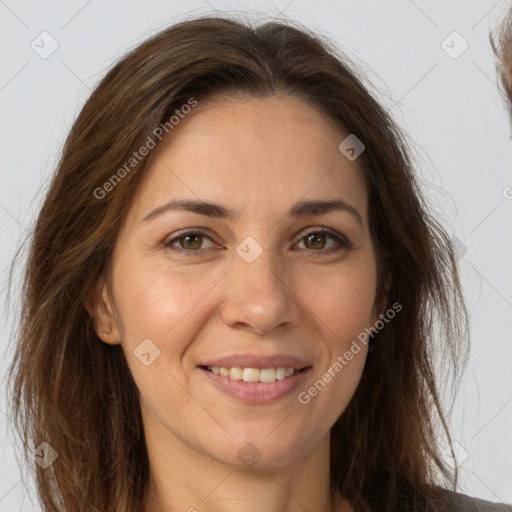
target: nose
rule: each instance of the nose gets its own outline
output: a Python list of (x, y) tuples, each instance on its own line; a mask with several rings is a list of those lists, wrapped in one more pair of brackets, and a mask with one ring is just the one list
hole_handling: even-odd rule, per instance
[(296, 325), (301, 317), (300, 300), (289, 283), (290, 279), (286, 271), (269, 250), (264, 250), (254, 262), (248, 263), (236, 254), (234, 264), (227, 277), (225, 284), (227, 292), (227, 297), (221, 308), (221, 317), (224, 323), (231, 328), (247, 330), (259, 335), (270, 333), (278, 327), (282, 328)]

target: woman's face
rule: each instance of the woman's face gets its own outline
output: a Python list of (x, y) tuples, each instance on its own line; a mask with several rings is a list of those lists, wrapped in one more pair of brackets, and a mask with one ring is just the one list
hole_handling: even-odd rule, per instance
[[(106, 343), (121, 343), (140, 395), (145, 432), (163, 451), (166, 445), (235, 465), (278, 466), (299, 461), (328, 440), (330, 428), (349, 403), (361, 377), (368, 348), (363, 343), (350, 361), (343, 357), (363, 330), (375, 323), (379, 313), (373, 311), (376, 289), (376, 261), (368, 226), (366, 186), (357, 160), (349, 161), (337, 147), (350, 134), (339, 131), (307, 103), (285, 95), (263, 99), (227, 100), (199, 104), (154, 151), (147, 175), (120, 231), (113, 254), (110, 296), (103, 294), (113, 315), (111, 334), (100, 334)], [(312, 202), (338, 201), (347, 208), (308, 208)], [(169, 202), (189, 201), (189, 208), (168, 208)], [(280, 367), (304, 370), (286, 378)], [(236, 368), (216, 375), (206, 367)], [(341, 371), (332, 368), (342, 357), (345, 362)], [(219, 205), (192, 207), (192, 202)], [(331, 378), (322, 377), (330, 368)]]

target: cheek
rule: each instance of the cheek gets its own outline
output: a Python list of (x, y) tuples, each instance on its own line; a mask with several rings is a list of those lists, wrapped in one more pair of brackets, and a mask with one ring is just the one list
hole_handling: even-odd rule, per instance
[(306, 386), (299, 390), (298, 401), (308, 414), (321, 418), (323, 425), (330, 429), (349, 404), (359, 384), (365, 365), (368, 348), (364, 329), (369, 326), (374, 297), (371, 292), (372, 286), (363, 287), (361, 282), (356, 288), (350, 288), (345, 281), (346, 287), (339, 287), (337, 292), (328, 294), (324, 301), (318, 300), (315, 305), (317, 308), (314, 312), (321, 320), (317, 322), (317, 333), (322, 340), (323, 352), (320, 363)]
[[(307, 295), (303, 291), (304, 301), (317, 319), (331, 345), (336, 345), (341, 349), (367, 327), (371, 326), (376, 287), (376, 271), (371, 259), (344, 268), (338, 271), (332, 271), (327, 275), (317, 276), (313, 283), (309, 283)], [(304, 286), (308, 285), (304, 281)]]
[(181, 330), (181, 322), (189, 315), (197, 314), (201, 307), (200, 301), (212, 287), (217, 277), (215, 271), (209, 273), (207, 277), (202, 274), (200, 279), (185, 269), (162, 265), (155, 265), (127, 261), (118, 263), (115, 290), (119, 316), (124, 328), (123, 343), (131, 344), (146, 338), (163, 341)]
[(186, 355), (191, 344), (199, 335), (216, 310), (215, 293), (215, 286), (226, 274), (226, 270), (221, 268), (202, 271), (194, 265), (182, 266), (139, 263), (127, 260), (118, 262), (114, 276), (117, 316), (121, 324), (121, 343), (129, 367), (134, 379), (142, 393), (148, 400), (176, 400), (175, 407), (183, 407), (186, 401), (179, 389), (188, 379)]
[[(315, 378), (321, 381), (308, 395), (313, 396), (317, 393), (323, 395), (322, 403), (338, 404), (331, 412), (334, 419), (348, 403), (358, 384), (365, 364), (368, 347), (365, 329), (371, 326), (376, 287), (376, 271), (371, 258), (369, 260), (360, 262), (350, 268), (346, 268), (339, 272), (332, 272), (329, 278), (317, 280), (316, 285), (309, 288), (310, 292), (304, 300), (316, 321), (317, 330), (320, 334), (327, 356), (315, 373)], [(329, 389), (323, 393), (324, 386)]]
[(137, 386), (141, 393), (141, 399), (156, 415), (160, 404), (166, 404), (166, 408), (185, 410), (189, 401), (188, 395), (182, 391), (187, 375), (181, 366), (183, 356), (192, 341), (200, 332), (212, 311), (207, 306), (208, 292), (218, 279), (214, 273), (210, 273), (208, 279), (191, 279), (191, 273), (161, 265), (153, 266), (120, 261), (114, 278), (117, 310), (121, 325), (121, 343), (129, 367)]

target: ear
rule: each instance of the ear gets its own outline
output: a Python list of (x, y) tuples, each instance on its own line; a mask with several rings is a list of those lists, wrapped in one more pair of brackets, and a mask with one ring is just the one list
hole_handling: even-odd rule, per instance
[(113, 345), (121, 343), (118, 326), (120, 325), (116, 320), (113, 312), (113, 308), (111, 302), (108, 292), (108, 286), (103, 277), (89, 295), (84, 303), (85, 307), (93, 321), (95, 331), (99, 338), (106, 343)]

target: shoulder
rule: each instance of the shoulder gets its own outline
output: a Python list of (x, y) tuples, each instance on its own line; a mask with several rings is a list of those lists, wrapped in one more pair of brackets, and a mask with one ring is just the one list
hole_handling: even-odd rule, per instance
[(509, 505), (501, 503), (496, 503), (477, 498), (471, 497), (464, 494), (446, 490), (442, 499), (442, 503), (450, 506), (449, 510), (455, 512), (512, 512), (512, 504)]

